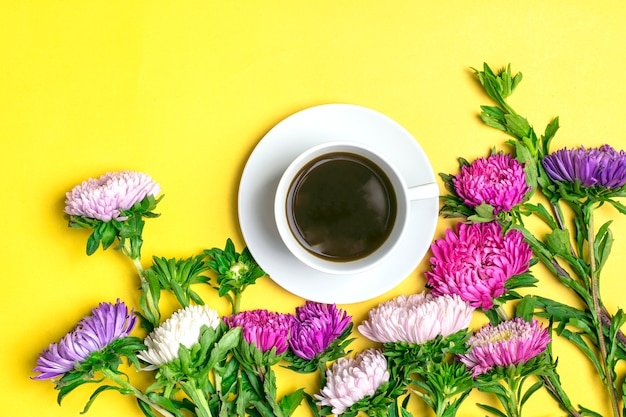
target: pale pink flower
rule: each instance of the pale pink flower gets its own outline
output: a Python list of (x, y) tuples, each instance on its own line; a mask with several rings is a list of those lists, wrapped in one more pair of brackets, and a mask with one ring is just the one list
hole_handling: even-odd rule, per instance
[(314, 394), (319, 406), (331, 406), (333, 414), (338, 415), (344, 413), (346, 409), (365, 397), (374, 395), (379, 387), (384, 383), (389, 381), (389, 374), (387, 370), (387, 361), (385, 357), (378, 349), (367, 349), (358, 354), (355, 358), (349, 357), (339, 358), (326, 373), (326, 384), (319, 394)]
[(502, 211), (509, 211), (523, 200), (526, 193), (531, 189), (526, 182), (526, 176), (522, 165), (508, 154), (496, 153), (486, 158), (475, 159), (469, 166), (463, 166), (460, 173), (452, 179), (455, 190), (468, 206), (476, 206), (486, 203), (494, 207), (494, 215)]
[(456, 231), (448, 229), (444, 238), (436, 240), (430, 247), (433, 255), (430, 259), (431, 270), (424, 274), (432, 291), (433, 295), (456, 294), (476, 308), (489, 309), (493, 307), (493, 299), (501, 296), (505, 291), (505, 282), (512, 277), (527, 272), (533, 252), (520, 231), (511, 230), (504, 235), (501, 227), (496, 221), (486, 223), (471, 224), (457, 223)]
[(148, 174), (132, 171), (120, 171), (106, 174), (97, 179), (89, 179), (74, 187), (70, 192), (66, 193), (65, 212), (70, 215), (84, 217), (101, 220), (106, 222), (112, 220), (124, 221), (127, 217), (123, 216), (120, 212), (131, 208), (136, 203), (141, 201), (148, 196), (157, 196), (160, 191), (160, 185), (152, 180)]
[(407, 296), (402, 295), (381, 304), (369, 311), (368, 318), (357, 329), (366, 337), (371, 340), (382, 343), (401, 343), (420, 344), (434, 339), (438, 336), (446, 337), (468, 327), (471, 320), (474, 309), (457, 295), (447, 295), (435, 296), (424, 292)]
[(471, 371), (473, 376), (486, 373), (495, 367), (505, 367), (526, 362), (544, 351), (550, 341), (548, 329), (543, 327), (535, 320), (526, 323), (521, 317), (500, 323), (495, 327), (488, 324), (475, 333), (468, 341), (469, 351), (465, 354), (459, 355), (460, 359)]

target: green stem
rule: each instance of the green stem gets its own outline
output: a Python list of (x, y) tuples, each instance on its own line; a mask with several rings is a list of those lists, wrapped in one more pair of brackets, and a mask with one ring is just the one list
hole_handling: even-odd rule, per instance
[(326, 370), (327, 370), (325, 362), (319, 359), (318, 363), (318, 367), (320, 379), (320, 383), (319, 385), (322, 389), (326, 384)]
[(130, 382), (119, 374), (114, 372), (109, 369), (103, 369), (102, 371), (103, 375), (113, 382), (115, 383), (125, 390), (132, 393), (136, 398), (149, 405), (153, 409), (165, 417), (174, 417), (174, 415), (153, 402), (150, 398), (141, 391), (133, 386)]
[(502, 321), (506, 321), (510, 319), (510, 318), (504, 309), (502, 305), (498, 305), (495, 310)]
[(190, 381), (185, 382), (181, 382), (181, 386), (186, 394), (190, 397), (194, 404), (196, 409), (196, 415), (199, 417), (212, 417), (213, 415), (211, 411), (207, 400), (207, 396), (198, 388)]
[(234, 291), (233, 298), (233, 305), (232, 303), (233, 314), (238, 314), (240, 311), (241, 299), (242, 293), (238, 291)]
[(435, 411), (436, 417), (443, 417), (445, 412), (447, 411), (450, 400), (448, 397), (445, 397), (444, 400), (438, 403)]
[(590, 203), (589, 210), (589, 223), (587, 229), (587, 237), (589, 257), (589, 271), (591, 283), (591, 292), (593, 304), (593, 315), (596, 328), (599, 349), (601, 356), (601, 362), (604, 369), (605, 383), (610, 397), (613, 414), (616, 417), (620, 416), (618, 401), (614, 386), (613, 375), (608, 363), (608, 355), (603, 330), (602, 319), (602, 312), (599, 291), (599, 279), (596, 271), (595, 248), (594, 216), (593, 207)]
[(146, 304), (149, 311), (149, 316), (154, 318), (152, 324), (156, 327), (159, 323), (160, 313), (157, 306), (155, 305), (151, 290), (148, 282), (145, 276), (145, 271), (141, 263), (140, 257), (131, 257), (132, 251), (131, 245), (129, 240), (124, 241), (124, 248), (123, 252), (130, 258), (138, 274), (140, 281), (142, 292), (143, 290), (145, 294)]
[(506, 382), (507, 386), (508, 398), (508, 404), (503, 404), (507, 412), (508, 417), (521, 417), (521, 403), (520, 405), (517, 393), (520, 382), (515, 376), (509, 377)]

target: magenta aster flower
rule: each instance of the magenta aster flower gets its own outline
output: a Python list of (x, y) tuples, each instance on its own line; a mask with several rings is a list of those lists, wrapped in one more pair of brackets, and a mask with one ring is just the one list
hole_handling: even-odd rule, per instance
[(391, 300), (381, 304), (368, 312), (368, 319), (359, 325), (358, 329), (364, 336), (373, 341), (383, 343), (399, 343), (420, 344), (434, 339), (438, 336), (446, 337), (468, 327), (471, 320), (474, 309), (457, 295), (447, 295), (435, 296), (424, 292), (408, 296), (401, 295)]
[(120, 171), (106, 174), (97, 179), (89, 179), (74, 187), (70, 192), (66, 193), (65, 212), (70, 215), (84, 217), (101, 220), (108, 223), (111, 219), (122, 221), (127, 219), (119, 212), (130, 208), (136, 203), (141, 201), (149, 195), (156, 196), (160, 191), (160, 186), (152, 180), (148, 174), (132, 171)]
[(326, 384), (319, 394), (314, 394), (319, 406), (331, 406), (334, 415), (340, 415), (349, 407), (365, 397), (374, 395), (379, 387), (384, 383), (389, 381), (389, 374), (387, 370), (387, 360), (381, 352), (375, 349), (368, 349), (358, 354), (355, 358), (347, 357), (339, 358), (326, 373)]
[(292, 351), (299, 357), (307, 360), (311, 360), (319, 354), (324, 352), (330, 345), (334, 341), (341, 335), (351, 322), (351, 316), (348, 316), (345, 311), (337, 308), (335, 304), (325, 304), (307, 301), (304, 306), (296, 308), (295, 321), (294, 319), (289, 341), (289, 345)]
[(509, 278), (527, 272), (533, 252), (520, 231), (512, 230), (504, 235), (500, 226), (496, 221), (486, 223), (468, 224), (458, 223), (455, 231), (448, 229), (445, 238), (436, 240), (430, 247), (433, 255), (430, 259), (431, 270), (425, 273), (432, 295), (455, 294), (475, 308), (489, 309), (493, 307), (493, 299), (501, 296), (505, 291), (505, 283)]
[(224, 322), (230, 327), (241, 327), (244, 340), (250, 344), (254, 344), (261, 352), (266, 352), (275, 347), (277, 356), (287, 351), (290, 331), (294, 317), (288, 314), (283, 314), (272, 312), (265, 310), (251, 310), (232, 315), (224, 318)]
[(470, 338), (467, 343), (469, 350), (466, 354), (459, 355), (462, 362), (471, 370), (473, 376), (487, 373), (495, 367), (505, 367), (526, 362), (543, 352), (550, 340), (548, 329), (544, 328), (535, 320), (528, 322), (519, 317), (502, 323), (494, 327), (490, 323), (483, 327)]
[(478, 206), (484, 203), (494, 206), (494, 214), (504, 211), (509, 211), (523, 200), (526, 193), (531, 189), (526, 182), (526, 176), (522, 166), (519, 162), (507, 154), (495, 153), (486, 158), (481, 158), (474, 161), (468, 166), (463, 166), (460, 173), (452, 179), (455, 190), (468, 206)]
[(38, 366), (33, 369), (41, 373), (33, 379), (41, 380), (57, 378), (74, 369), (76, 364), (85, 361), (92, 353), (103, 349), (116, 340), (128, 336), (134, 327), (136, 322), (133, 310), (129, 311), (127, 306), (118, 299), (116, 304), (102, 303), (92, 310), (92, 315), (82, 319), (77, 326), (57, 343), (52, 344), (42, 352), (37, 361)]
[(609, 145), (604, 145), (599, 148), (586, 149), (582, 146), (577, 149), (561, 149), (544, 157), (542, 163), (548, 176), (554, 181), (570, 182), (574, 183), (577, 179), (583, 187), (598, 186), (609, 189), (622, 188), (626, 183), (626, 152), (622, 150), (618, 152)]

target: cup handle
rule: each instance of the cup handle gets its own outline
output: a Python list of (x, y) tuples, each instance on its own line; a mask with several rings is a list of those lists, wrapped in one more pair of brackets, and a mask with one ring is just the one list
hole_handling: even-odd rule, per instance
[(439, 197), (440, 191), (438, 184), (435, 182), (423, 184), (409, 188), (407, 195), (409, 200), (415, 200), (426, 199), (430, 198)]

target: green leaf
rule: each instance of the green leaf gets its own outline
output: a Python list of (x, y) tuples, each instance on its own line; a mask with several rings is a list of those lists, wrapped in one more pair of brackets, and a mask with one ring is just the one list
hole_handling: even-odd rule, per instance
[(117, 391), (124, 395), (130, 395), (133, 393), (116, 386), (104, 385), (97, 388), (90, 397), (84, 408), (81, 412), (81, 414), (85, 414), (89, 409), (98, 395), (105, 391), (114, 390), (112, 391)]
[(596, 259), (596, 270), (598, 274), (599, 274), (608, 259), (612, 246), (614, 240), (613, 239), (612, 233), (609, 228), (612, 221), (608, 221), (601, 226), (596, 235), (594, 244), (594, 248)]
[(100, 244), (100, 241), (96, 235), (96, 231), (94, 230), (90, 235), (87, 240), (86, 252), (88, 256), (89, 256), (96, 252)]
[[(527, 120), (521, 116), (513, 114), (506, 114), (505, 117), (506, 125), (509, 132), (514, 136), (520, 139), (525, 138), (529, 136), (532, 130)], [(533, 148), (528, 148), (532, 153)]]
[(519, 302), (516, 307), (516, 311), (515, 316), (523, 318), (525, 321), (530, 322), (532, 319), (537, 301), (535, 297), (527, 295), (522, 298)]
[(483, 404), (477, 403), (476, 405), (481, 408), (491, 413), (496, 416), (501, 417), (508, 417), (508, 416), (499, 410), (494, 407)]
[(284, 395), (279, 402), (280, 407), (284, 416), (291, 416), (295, 411), (301, 403), (304, 397), (304, 389), (301, 388), (291, 393)]
[(534, 384), (526, 391), (521, 399), (520, 404), (520, 408), (522, 407), (533, 394), (543, 386), (543, 382), (544, 381), (540, 380)]
[(542, 142), (542, 150), (544, 156), (550, 153), (549, 149), (551, 141), (559, 128), (559, 118), (555, 117), (547, 126), (545, 130), (544, 134), (541, 138)]
[(570, 252), (570, 237), (569, 233), (565, 230), (560, 229), (556, 229), (551, 233), (546, 235), (546, 244), (549, 249), (555, 254), (563, 255), (567, 256)]

